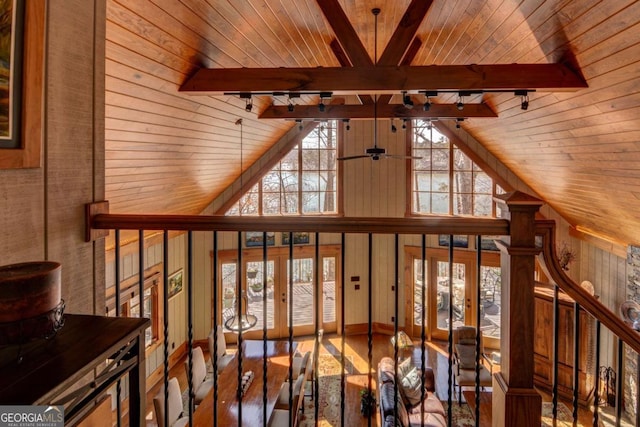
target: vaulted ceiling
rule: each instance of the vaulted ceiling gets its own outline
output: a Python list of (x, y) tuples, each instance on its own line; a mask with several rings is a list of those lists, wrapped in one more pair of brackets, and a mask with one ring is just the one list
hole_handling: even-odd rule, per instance
[[(273, 102), (272, 96), (254, 96), (252, 112), (245, 111), (245, 100), (236, 95), (181, 93), (180, 88), (198, 69), (355, 66), (391, 55), (396, 65), (541, 64), (566, 64), (586, 81), (588, 88), (531, 92), (528, 111), (520, 109), (520, 98), (510, 93), (487, 93), (470, 96), (465, 102), (484, 102), (498, 118), (467, 118), (461, 126), (575, 226), (622, 243), (640, 243), (640, 30), (640, 2), (627, 0), (432, 0), (223, 0), (107, 0), (106, 83), (106, 194), (112, 212), (198, 214), (240, 174), (240, 137), (236, 119), (243, 118), (243, 165), (251, 164), (295, 125), (294, 121), (259, 119)], [(403, 16), (408, 8), (418, 12), (414, 35), (403, 52), (385, 51), (397, 28), (412, 24)], [(335, 27), (342, 10), (358, 39), (345, 39), (345, 28)], [(458, 95), (441, 93), (432, 100), (440, 104), (454, 104)], [(318, 95), (304, 93), (298, 103), (317, 104)], [(370, 10), (381, 7), (376, 27)], [(286, 106), (286, 98), (279, 97), (275, 105)], [(390, 104), (403, 103), (396, 94)], [(415, 100), (422, 102), (423, 95), (413, 94)], [(377, 48), (373, 45), (377, 27)]]

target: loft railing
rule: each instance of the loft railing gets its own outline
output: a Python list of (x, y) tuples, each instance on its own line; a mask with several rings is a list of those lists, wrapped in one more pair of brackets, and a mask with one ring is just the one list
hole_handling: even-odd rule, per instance
[[(549, 220), (537, 220), (536, 225), (536, 234), (542, 238), (541, 264), (545, 267), (545, 271), (556, 285), (554, 291), (554, 317), (553, 321), (555, 332), (553, 350), (553, 387), (552, 392), (554, 417), (557, 413), (558, 393), (558, 333), (556, 325), (558, 324), (558, 288), (574, 300), (574, 312), (573, 329), (574, 333), (573, 348), (573, 413), (574, 421), (578, 421), (578, 400), (580, 349), (582, 344), (579, 339), (580, 333), (580, 311), (584, 309), (595, 321), (595, 350), (593, 409), (593, 425), (598, 427), (600, 420), (600, 406), (603, 401), (600, 391), (603, 370), (600, 365), (601, 329), (603, 325), (617, 338), (616, 354), (617, 358), (615, 401), (615, 425), (619, 426), (621, 422), (623, 405), (623, 386), (624, 380), (623, 357), (625, 346), (629, 347), (635, 354), (640, 363), (640, 335), (629, 326), (617, 315), (602, 303), (588, 291), (565, 274), (558, 261), (559, 257), (556, 251), (555, 221)], [(635, 425), (640, 425), (640, 412), (636, 405), (635, 412)], [(632, 402), (626, 402), (627, 407)]]
[[(509, 234), (509, 222), (501, 219), (458, 218), (444, 217), (382, 219), (378, 218), (318, 218), (300, 217), (295, 220), (295, 231), (318, 233), (341, 233), (344, 257), (345, 235), (355, 233), (400, 235), (404, 234), (423, 235), (433, 234), (458, 235), (482, 235), (501, 236)], [(166, 284), (169, 275), (167, 254), (169, 230), (188, 231), (190, 243), (193, 231), (214, 231), (214, 242), (219, 231), (262, 231), (291, 232), (291, 220), (279, 218), (266, 218), (157, 215), (130, 215), (96, 214), (88, 218), (88, 228), (92, 230), (116, 230), (116, 237), (120, 230), (139, 230), (140, 251), (142, 255), (144, 230), (160, 230), (164, 232), (164, 279)], [(543, 256), (551, 277), (559, 286), (583, 308), (609, 329), (625, 343), (636, 351), (640, 350), (640, 341), (636, 333), (609, 310), (566, 276), (557, 263), (553, 222), (537, 221), (537, 234), (543, 235)], [(164, 317), (164, 378), (166, 391), (169, 372), (168, 314)], [(189, 366), (191, 367), (193, 339), (192, 326), (192, 315), (189, 311), (188, 329)], [(451, 381), (451, 359), (449, 359), (448, 419), (451, 423), (451, 401), (453, 393)], [(368, 346), (369, 350), (368, 359), (371, 366), (372, 332), (372, 314), (369, 308)], [(187, 264), (188, 276), (189, 308), (192, 303), (191, 254)], [(344, 366), (342, 366), (341, 389), (341, 415), (344, 423), (344, 395), (345, 391)], [(476, 420), (479, 420), (479, 373), (476, 369)], [(449, 244), (449, 287), (453, 284), (451, 269), (453, 262), (453, 244)], [(398, 305), (396, 300), (395, 311), (394, 333), (398, 331)], [(425, 335), (423, 318), (422, 343), (422, 363), (424, 368), (424, 348)], [(449, 316), (450, 338), (453, 323), (450, 297)], [(218, 323), (217, 304), (214, 308), (214, 329)], [(343, 352), (345, 331), (343, 321), (341, 328)], [(144, 263), (141, 254), (139, 258), (141, 277)], [(164, 303), (166, 313), (168, 296), (165, 287)], [(476, 363), (479, 367), (479, 344), (476, 351)], [(217, 286), (213, 286), (214, 303), (217, 297)], [(594, 426), (597, 421), (598, 411), (596, 406), (594, 417)], [(481, 262), (481, 252), (478, 248), (478, 266)], [(452, 342), (449, 338), (449, 354), (452, 354)], [(423, 264), (426, 245), (423, 237)], [(574, 417), (577, 412), (577, 404), (574, 400)], [(190, 420), (193, 405), (189, 404)], [(398, 350), (396, 342), (394, 349), (395, 356)], [(554, 404), (557, 400), (557, 393), (554, 393)], [(369, 243), (369, 253), (371, 253), (371, 237)], [(119, 255), (115, 263), (118, 270)], [(341, 298), (344, 302), (344, 285)], [(168, 397), (165, 391), (165, 408)], [(449, 295), (453, 295), (453, 289), (449, 289)], [(422, 313), (426, 311), (422, 301)], [(193, 385), (189, 384), (190, 396)], [(478, 336), (480, 322), (477, 320)], [(120, 280), (117, 274), (116, 287)], [(293, 338), (290, 330), (289, 341)], [(368, 260), (371, 272), (371, 259)], [(217, 418), (214, 413), (214, 426)], [(264, 251), (268, 251), (265, 242)], [(371, 389), (371, 377), (368, 382)], [(317, 380), (315, 393), (317, 398)], [(214, 392), (217, 398), (217, 386)], [(213, 411), (218, 407), (214, 403)]]

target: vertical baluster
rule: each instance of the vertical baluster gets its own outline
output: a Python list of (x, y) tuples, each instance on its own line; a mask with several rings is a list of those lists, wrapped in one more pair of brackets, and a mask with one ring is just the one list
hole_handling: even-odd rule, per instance
[(217, 371), (218, 367), (218, 323), (219, 315), (218, 308), (220, 303), (219, 300), (218, 288), (219, 284), (218, 263), (218, 232), (214, 230), (213, 235), (212, 247), (213, 255), (213, 275), (212, 279), (213, 310), (213, 355), (211, 355), (213, 374), (213, 404), (212, 406), (214, 427), (218, 426), (217, 417), (218, 389), (218, 375)]
[(169, 425), (168, 411), (167, 409), (169, 406), (168, 400), (169, 360), (169, 316), (168, 295), (169, 257), (168, 253), (169, 247), (169, 237), (168, 230), (163, 230), (163, 284), (163, 315), (164, 355), (163, 365), (164, 371), (164, 427)]
[[(293, 278), (294, 274), (293, 233), (289, 231), (289, 295), (288, 299), (289, 303), (288, 307), (289, 331), (289, 376), (289, 408), (293, 408), (293, 383), (295, 379), (292, 378), (293, 374), (293, 365), (292, 367), (293, 359), (293, 307), (294, 303), (293, 298)], [(289, 426), (293, 426), (293, 411), (289, 410)]]
[(263, 426), (266, 427), (268, 422), (267, 408), (268, 402), (267, 396), (268, 390), (267, 384), (268, 380), (267, 363), (268, 359), (266, 355), (268, 350), (267, 341), (268, 337), (267, 312), (268, 305), (267, 307), (268, 269), (267, 267), (268, 263), (267, 240), (267, 232), (263, 232), (263, 269), (262, 274), (263, 288), (263, 320), (262, 318), (263, 326), (263, 375)]
[(320, 236), (317, 231), (315, 234), (315, 264), (314, 268), (315, 296), (315, 332), (314, 351), (313, 370), (314, 378), (312, 378), (313, 387), (311, 400), (315, 399), (314, 406), (314, 415), (315, 425), (317, 425), (319, 416), (318, 403), (319, 396), (318, 377), (318, 365), (320, 346), (318, 334), (321, 327), (320, 310), (320, 304), (322, 303), (320, 295), (323, 295), (324, 279), (323, 269), (324, 265), (320, 256)]
[(616, 427), (620, 427), (622, 412), (623, 390), (624, 368), (623, 364), (624, 342), (618, 337), (617, 356), (616, 383), (616, 397), (615, 401), (616, 409)]
[[(426, 330), (426, 315), (425, 311), (426, 299), (426, 280), (427, 276), (426, 265), (426, 235), (422, 234), (421, 249), (422, 286), (421, 295), (421, 372), (425, 372), (426, 367), (425, 352)], [(423, 403), (425, 396), (424, 374), (421, 377), (422, 384), (421, 391), (421, 397), (420, 401)], [(421, 417), (421, 426), (424, 427), (425, 421), (425, 411), (420, 411)]]
[[(394, 366), (395, 378), (397, 379), (398, 375), (398, 352), (399, 348), (398, 323), (399, 300), (398, 283), (398, 276), (399, 272), (398, 261), (398, 249), (399, 243), (398, 234), (395, 234), (394, 247), (395, 260), (394, 261), (394, 338)], [(398, 380), (394, 381), (394, 414), (398, 414), (398, 400), (395, 396), (398, 396)], [(371, 310), (372, 300), (370, 297), (369, 302), (369, 311), (371, 316)], [(371, 317), (369, 319), (369, 327), (371, 330)], [(371, 361), (369, 367), (369, 372), (371, 372)]]
[[(120, 284), (121, 273), (120, 264), (121, 260), (120, 256), (120, 230), (116, 228), (115, 233), (115, 304), (115, 317), (121, 317), (121, 298), (120, 291), (121, 293)], [(121, 426), (122, 407), (121, 406), (122, 395), (121, 386), (121, 381), (119, 378), (116, 383), (116, 401), (117, 423), (117, 427)]]
[(599, 367), (600, 365), (600, 360), (601, 326), (600, 321), (596, 319), (596, 329), (595, 356), (595, 381), (594, 402), (593, 427), (599, 427), (599, 393), (600, 371)]
[(578, 404), (580, 377), (579, 379), (580, 365), (580, 305), (576, 302), (574, 302), (574, 355), (573, 378), (573, 417), (574, 423), (578, 423)]
[(449, 295), (448, 308), (449, 312), (448, 313), (448, 404), (447, 413), (448, 425), (452, 425), (452, 421), (453, 413), (452, 415), (453, 387), (453, 335), (453, 285), (452, 279), (453, 273), (453, 246), (454, 240), (453, 235), (449, 235), (449, 246), (448, 251), (449, 255), (448, 268), (448, 291)]
[[(372, 309), (373, 303), (373, 235), (369, 232), (369, 262), (367, 267), (369, 276), (369, 288), (367, 296), (368, 304), (367, 314), (368, 312), (367, 345), (367, 388), (370, 394), (371, 392), (372, 383), (371, 372), (373, 361), (373, 330), (372, 326), (373, 318), (373, 313)], [(371, 427), (371, 417), (369, 417), (368, 426)]]
[(242, 251), (242, 233), (237, 231), (237, 245), (238, 273), (236, 279), (236, 315), (238, 318), (238, 329), (237, 352), (238, 365), (237, 378), (238, 417), (238, 427), (242, 426), (242, 414), (243, 410), (242, 405), (242, 387), (243, 365), (243, 354), (242, 349), (243, 333), (242, 310), (242, 295), (243, 289), (242, 284), (244, 281), (245, 270), (244, 269)]
[(554, 284), (553, 311), (553, 347), (552, 351), (553, 357), (553, 365), (552, 404), (552, 416), (553, 420), (557, 419), (558, 389), (558, 362), (559, 340), (559, 334), (558, 330), (559, 324), (559, 305), (558, 286)]
[(481, 237), (479, 234), (476, 238), (476, 270), (477, 274), (476, 287), (476, 362), (475, 366), (476, 370), (475, 393), (475, 425), (478, 427), (480, 418), (480, 378), (481, 336), (481, 296), (482, 274), (482, 262)]
[(189, 425), (193, 425), (193, 415), (195, 392), (195, 386), (192, 381), (193, 363), (193, 277), (192, 279), (193, 271), (193, 233), (190, 229), (187, 234), (187, 297), (188, 337), (188, 371), (187, 375), (189, 396), (188, 411)]
[[(341, 427), (344, 427), (345, 411), (345, 391), (346, 385), (344, 367), (345, 353), (346, 349), (345, 340), (346, 327), (345, 324), (345, 302), (346, 258), (346, 237), (345, 233), (341, 233), (341, 295), (340, 299), (341, 345), (341, 362), (340, 405), (340, 423)], [(316, 426), (317, 424), (317, 416), (316, 418)]]

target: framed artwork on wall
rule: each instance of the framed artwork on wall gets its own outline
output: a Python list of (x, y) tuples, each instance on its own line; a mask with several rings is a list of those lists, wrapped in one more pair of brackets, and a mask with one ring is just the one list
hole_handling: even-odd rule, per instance
[[(263, 232), (245, 232), (245, 247), (259, 247), (263, 246)], [(275, 245), (275, 233), (270, 231), (267, 235), (267, 246), (271, 246)]]
[[(453, 247), (468, 248), (468, 235), (453, 235)], [(450, 235), (439, 235), (438, 242), (439, 246), (448, 247), (450, 240)]]
[(43, 110), (44, 58), (44, 16), (47, 2), (41, 1), (13, 0), (0, 0), (0, 13), (3, 24), (0, 28), (0, 169), (29, 168), (41, 167)]
[(169, 276), (168, 281), (168, 295), (170, 299), (181, 292), (183, 288), (183, 270), (181, 269), (174, 273)]
[[(293, 237), (293, 244), (308, 244), (309, 242), (309, 233), (307, 232), (294, 232), (292, 233)], [(282, 232), (282, 245), (288, 245), (289, 243), (289, 237), (290, 233), (286, 232)]]

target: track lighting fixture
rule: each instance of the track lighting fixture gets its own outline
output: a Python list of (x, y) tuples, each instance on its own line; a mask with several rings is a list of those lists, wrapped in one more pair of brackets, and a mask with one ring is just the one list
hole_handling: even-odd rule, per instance
[(391, 119), (391, 131), (392, 133), (396, 133), (397, 132), (397, 128), (394, 123), (393, 119)]
[(427, 98), (423, 105), (423, 110), (425, 111), (429, 111), (431, 106), (431, 103), (428, 97)]
[(295, 107), (290, 98), (289, 97), (287, 108), (289, 112), (293, 112)]
[(342, 119), (343, 123), (345, 123), (345, 128), (348, 132), (350, 129), (350, 120), (348, 119)]
[(300, 131), (301, 130), (303, 129), (302, 120), (300, 119), (295, 119), (296, 123), (298, 123), (298, 127)]
[(403, 103), (404, 107), (408, 109), (412, 109), (414, 105), (414, 104), (411, 98), (407, 93), (405, 90), (403, 93), (402, 91), (403, 99)]
[(250, 112), (252, 112), (251, 111), (253, 107), (252, 97), (251, 93), (239, 93), (240, 99), (245, 99), (246, 102), (245, 107), (245, 111)]
[(460, 93), (458, 97), (458, 101), (456, 105), (456, 106), (459, 111), (462, 111), (464, 108), (463, 97)]
[(465, 121), (464, 120), (464, 118), (457, 118), (456, 121), (456, 128), (459, 129), (461, 128), (461, 122)]
[(318, 95), (320, 96), (320, 101), (318, 105), (319, 111), (321, 112), (325, 112), (326, 107), (324, 101), (325, 98), (331, 98), (332, 94), (331, 92), (322, 92)]
[(407, 127), (407, 120), (409, 119), (403, 119), (402, 129), (406, 129)]

